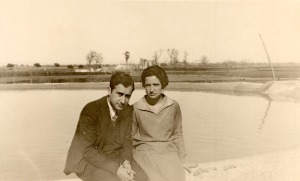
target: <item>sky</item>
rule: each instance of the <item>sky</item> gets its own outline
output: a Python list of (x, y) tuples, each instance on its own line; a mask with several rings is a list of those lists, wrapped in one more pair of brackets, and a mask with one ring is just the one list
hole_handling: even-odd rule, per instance
[(162, 49), (163, 53), (158, 62), (168, 62), (166, 50), (174, 48), (180, 51), (179, 60), (183, 59), (184, 51), (188, 53), (187, 62), (193, 62), (206, 56), (211, 63), (231, 60), (236, 61), (269, 62), (259, 35), (262, 37), (272, 62), (277, 63), (293, 62), (300, 63), (300, 1), (263, 1), (227, 1), (223, 0), (199, 1), (115, 1), (83, 0), (0, 0), (0, 65), (7, 65), (8, 63), (30, 65), (37, 63), (44, 65), (57, 63), (61, 64), (86, 64), (86, 56), (91, 49), (103, 55), (103, 64), (116, 64), (125, 63), (124, 52), (130, 51), (129, 63), (139, 63), (140, 58), (151, 59), (155, 51)]

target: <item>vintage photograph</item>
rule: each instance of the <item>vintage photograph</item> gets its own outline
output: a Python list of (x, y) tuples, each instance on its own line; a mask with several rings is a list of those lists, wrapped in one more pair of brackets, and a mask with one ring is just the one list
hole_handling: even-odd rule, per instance
[(0, 181), (210, 181), (300, 181), (300, 4), (299, 0), (201, 0), (193, 1), (179, 0), (153, 1), (130, 0), (112, 1), (90, 0), (0, 0)]

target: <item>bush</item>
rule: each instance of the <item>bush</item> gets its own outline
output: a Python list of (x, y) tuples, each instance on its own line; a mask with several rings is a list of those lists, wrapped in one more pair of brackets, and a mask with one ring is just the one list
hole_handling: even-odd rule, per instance
[(34, 66), (35, 67), (39, 68), (40, 67), (42, 66), (38, 63), (35, 63)]
[(14, 64), (8, 63), (6, 67), (10, 68), (14, 67)]

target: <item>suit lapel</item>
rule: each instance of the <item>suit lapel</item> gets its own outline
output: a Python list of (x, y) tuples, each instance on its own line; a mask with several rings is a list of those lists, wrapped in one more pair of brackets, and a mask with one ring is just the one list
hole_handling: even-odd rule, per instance
[(107, 104), (107, 96), (106, 96), (102, 98), (99, 101), (98, 112), (98, 123), (100, 126), (96, 129), (98, 129), (97, 132), (99, 134), (98, 138), (100, 142), (100, 144), (104, 144), (104, 140), (106, 139), (107, 131), (109, 129), (107, 129), (111, 120), (110, 117), (109, 108)]
[(128, 116), (130, 115), (125, 115), (129, 113), (128, 112), (127, 110), (122, 110), (124, 111), (120, 111), (119, 114), (120, 114), (118, 118), (118, 120), (120, 124), (119, 133), (119, 141), (122, 145), (126, 136), (126, 134), (128, 127)]

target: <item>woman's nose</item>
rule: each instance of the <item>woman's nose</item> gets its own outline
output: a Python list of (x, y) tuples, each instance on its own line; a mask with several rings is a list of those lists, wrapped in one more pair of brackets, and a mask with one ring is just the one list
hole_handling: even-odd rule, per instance
[(154, 87), (152, 86), (150, 86), (150, 91), (153, 92), (154, 91)]

